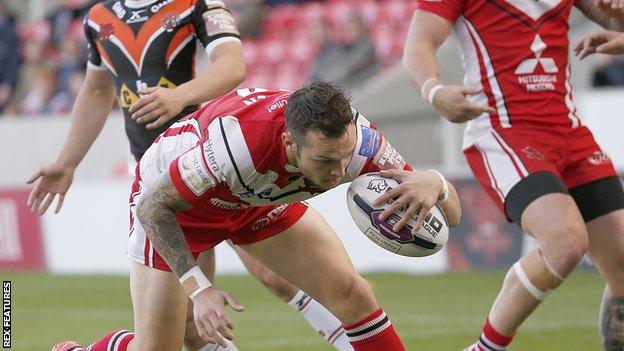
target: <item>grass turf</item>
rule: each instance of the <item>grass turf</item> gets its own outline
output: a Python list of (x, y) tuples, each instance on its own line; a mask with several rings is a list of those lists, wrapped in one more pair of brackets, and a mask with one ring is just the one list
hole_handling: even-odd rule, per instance
[[(132, 329), (132, 312), (129, 294), (128, 278), (121, 276), (57, 276), (42, 274), (26, 274), (2, 273), (2, 280), (12, 280), (13, 298), (12, 316), (13, 350), (32, 351), (48, 350), (59, 341), (70, 339), (87, 344), (114, 329)], [(417, 276), (384, 273), (365, 275), (371, 283), (380, 302), (385, 309), (409, 350), (459, 351), (478, 336), (483, 319), (497, 293), (505, 273), (496, 271)], [(595, 272), (576, 272), (561, 288), (554, 292), (520, 330), (510, 350), (535, 351), (557, 350), (564, 351), (583, 351), (600, 350), (597, 319), (603, 283)], [(239, 314), (230, 313), (236, 325), (236, 343), (241, 351), (294, 351), (333, 350), (306, 323), (295, 311), (271, 295), (249, 276), (224, 276), (218, 278), (217, 285), (233, 293), (246, 308), (246, 312)]]

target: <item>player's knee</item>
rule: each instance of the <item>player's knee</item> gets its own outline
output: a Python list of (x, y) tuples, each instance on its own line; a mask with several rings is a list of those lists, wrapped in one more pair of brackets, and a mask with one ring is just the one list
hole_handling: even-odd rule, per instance
[(359, 313), (363, 313), (367, 315), (372, 312), (377, 308), (377, 303), (370, 285), (367, 281), (358, 275), (355, 274), (340, 291), (338, 303), (344, 307), (347, 315), (351, 315)]
[(553, 269), (563, 278), (567, 277), (575, 268), (586, 253), (588, 249), (589, 243), (586, 227), (582, 224), (575, 224), (561, 225), (555, 234), (557, 238), (554, 248), (542, 248), (543, 252), (544, 258), (549, 267)]

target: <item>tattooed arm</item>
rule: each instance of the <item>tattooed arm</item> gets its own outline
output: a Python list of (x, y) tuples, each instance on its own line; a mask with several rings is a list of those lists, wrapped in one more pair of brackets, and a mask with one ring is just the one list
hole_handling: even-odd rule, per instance
[[(191, 252), (181, 228), (177, 220), (175, 213), (192, 207), (180, 194), (173, 183), (169, 172), (164, 172), (156, 186), (148, 190), (143, 199), (138, 205), (137, 216), (141, 223), (154, 247), (176, 275), (181, 278), (194, 270), (201, 272)], [(226, 347), (224, 338), (232, 340), (233, 336), (228, 330), (234, 328), (225, 313), (225, 306), (229, 305), (236, 311), (243, 311), (243, 306), (239, 305), (230, 293), (218, 290), (213, 286), (209, 286), (201, 290), (197, 289), (189, 295), (194, 303), (193, 311), (198, 332), (203, 339)]]
[(154, 247), (176, 275), (180, 277), (196, 265), (195, 259), (192, 255), (180, 226), (175, 215), (177, 211), (185, 210), (191, 208), (187, 201), (179, 194), (172, 182), (169, 172), (165, 172), (156, 186), (147, 191), (142, 201), (138, 204), (137, 211), (137, 215), (148, 236)]
[(624, 9), (620, 7), (620, 1), (624, 6), (624, 2), (621, 0), (578, 0), (575, 5), (584, 13), (586, 17), (607, 29), (618, 31), (624, 31)]

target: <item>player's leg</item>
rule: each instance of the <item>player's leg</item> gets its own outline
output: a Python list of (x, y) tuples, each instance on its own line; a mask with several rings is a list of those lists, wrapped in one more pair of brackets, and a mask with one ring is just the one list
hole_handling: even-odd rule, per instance
[[(134, 322), (135, 332), (117, 331), (108, 334), (86, 347), (91, 351), (178, 351), (182, 348), (187, 304), (187, 296), (181, 287), (174, 273), (144, 266), (135, 262), (131, 262), (130, 284), (132, 300), (134, 309)], [(55, 346), (52, 351), (83, 351), (86, 349), (74, 344), (66, 342)]]
[[(184, 346), (190, 351), (212, 351), (216, 350), (223, 351), (238, 351), (234, 343), (226, 339), (224, 339), (228, 347), (224, 348), (218, 344), (208, 343), (202, 339), (198, 331), (194, 320), (193, 309), (193, 302), (188, 298), (188, 303), (186, 319), (186, 325), (184, 337)], [(214, 249), (210, 249), (202, 252), (198, 257), (197, 262), (206, 276), (211, 282), (215, 282), (215, 258)]]
[(283, 301), (303, 315), (309, 324), (326, 340), (338, 350), (343, 351), (353, 350), (340, 321), (334, 316), (322, 305), (313, 299), (304, 292), (260, 263), (237, 245), (231, 245), (249, 272), (271, 292)]
[(624, 210), (620, 210), (602, 216), (587, 223), (589, 232), (590, 242), (589, 251), (591, 256), (607, 283), (605, 289), (600, 314), (600, 330), (605, 351), (620, 351), (624, 349), (624, 225)]
[(606, 283), (600, 315), (600, 328), (604, 350), (609, 351), (621, 351), (624, 347), (624, 192), (618, 178), (613, 176), (585, 184), (571, 189), (570, 192), (575, 199), (587, 224), (589, 236), (589, 253), (604, 278)]
[[(524, 231), (535, 237), (539, 244), (539, 248), (525, 255), (510, 268), (504, 280), (503, 285), (488, 315), (479, 340), (469, 349), (477, 351), (504, 350), (521, 324), (551, 291), (560, 285), (578, 263), (587, 249), (588, 244), (587, 231), (582, 217), (577, 206), (560, 177), (555, 166), (556, 156), (549, 158), (548, 151), (561, 140), (555, 140), (549, 145), (552, 135), (536, 135), (534, 130), (519, 130), (519, 138), (513, 139), (514, 134), (506, 136), (517, 144), (511, 146), (498, 134), (494, 132), (478, 140), (473, 147), (466, 150), (466, 157), (476, 177), (507, 216), (522, 227)], [(514, 152), (515, 148), (524, 152)], [(528, 148), (526, 140), (530, 140)]]
[(357, 274), (341, 242), (331, 228), (316, 210), (309, 208), (298, 221), (279, 234), (255, 243), (240, 245), (243, 249), (267, 267), (308, 293), (327, 308), (344, 323), (354, 349), (358, 351), (376, 351), (381, 350), (392, 351), (405, 349), (385, 314), (378, 304), (368, 283)]
[(187, 303), (188, 298), (182, 288), (175, 273), (148, 267), (132, 262), (131, 267), (131, 293), (134, 310), (135, 338), (128, 351), (154, 351), (158, 350), (167, 351), (179, 351), (183, 344)]
[(503, 287), (493, 306), (488, 318), (491, 327), (504, 336), (512, 336), (521, 324), (551, 291), (559, 286), (567, 276), (571, 273), (583, 256), (587, 249), (588, 243), (587, 233), (582, 218), (574, 201), (570, 196), (562, 193), (552, 193), (541, 197), (531, 203), (523, 212), (521, 222), (523, 230), (537, 239), (539, 248), (522, 257), (510, 270), (505, 279)]
[(595, 140), (590, 130), (585, 127), (579, 127), (572, 131), (570, 157), (577, 161), (568, 166), (563, 173), (565, 179), (586, 223), (589, 234), (589, 253), (607, 283), (600, 315), (600, 327), (605, 349), (609, 351), (614, 350), (620, 351), (624, 349), (624, 254), (624, 191), (610, 159), (602, 150)]
[(573, 200), (568, 194), (552, 193), (541, 197), (531, 203), (522, 214), (522, 226), (525, 231), (535, 237), (539, 244), (539, 248), (527, 254), (514, 264), (507, 274), (502, 287), (490, 311), (479, 340), (469, 350), (479, 351), (504, 350), (511, 341), (514, 334), (524, 321), (547, 296), (571, 273), (583, 256), (588, 246), (588, 239), (583, 220)]

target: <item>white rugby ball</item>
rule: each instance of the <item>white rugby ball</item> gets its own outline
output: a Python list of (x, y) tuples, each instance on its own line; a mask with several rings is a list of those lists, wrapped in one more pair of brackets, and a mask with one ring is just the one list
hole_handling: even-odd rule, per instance
[(384, 178), (378, 173), (369, 173), (358, 177), (352, 182), (347, 191), (347, 206), (351, 216), (359, 229), (372, 241), (379, 246), (389, 251), (403, 256), (420, 257), (431, 255), (439, 251), (446, 243), (448, 239), (449, 229), (446, 217), (440, 206), (436, 204), (427, 215), (423, 224), (415, 235), (410, 232), (416, 223), (417, 214), (415, 214), (399, 232), (392, 231), (392, 226), (402, 218), (405, 208), (401, 209), (393, 214), (385, 221), (378, 219), (381, 212), (391, 204), (393, 199), (377, 207), (372, 206), (375, 199), (389, 190), (398, 186), (399, 182), (391, 178)]

